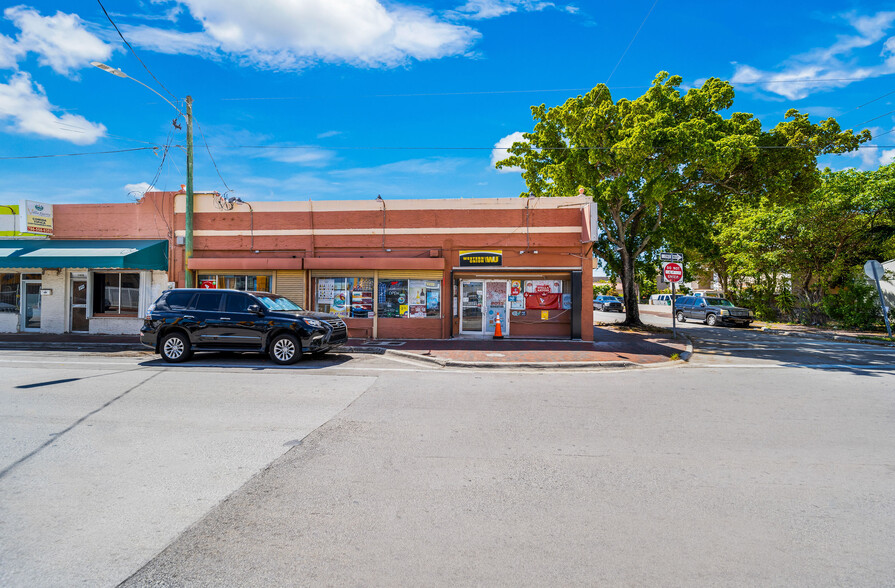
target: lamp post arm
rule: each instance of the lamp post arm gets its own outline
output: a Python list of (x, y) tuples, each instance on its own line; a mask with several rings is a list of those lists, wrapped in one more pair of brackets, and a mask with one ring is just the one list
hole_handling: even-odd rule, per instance
[(186, 117), (187, 115), (185, 114), (173, 103), (151, 87), (140, 81), (125, 74), (125, 77), (141, 85), (154, 93), (170, 105), (182, 116)]

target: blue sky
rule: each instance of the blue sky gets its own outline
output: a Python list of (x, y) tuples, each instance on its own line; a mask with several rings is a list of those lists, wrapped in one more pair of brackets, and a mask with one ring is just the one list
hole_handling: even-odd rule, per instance
[[(97, 1), (29, 2), (4, 9), (0, 21), (0, 159), (0, 193), (0, 203), (26, 198), (55, 203), (131, 201), (149, 186), (172, 191), (185, 181), (184, 131), (171, 126), (178, 111), (141, 85), (91, 67), (91, 61), (103, 61), (156, 90), (180, 108), (186, 94), (193, 97), (195, 121), (195, 190), (228, 192), (245, 200), (294, 200), (516, 196), (526, 188), (518, 172), (494, 169), (495, 148), (533, 126), (529, 107), (534, 104), (556, 105), (607, 80), (615, 98), (640, 96), (659, 70), (681, 75), (688, 87), (712, 76), (733, 81), (738, 91), (733, 110), (754, 113), (769, 128), (791, 107), (810, 113), (815, 121), (833, 115), (846, 128), (870, 128), (876, 136), (895, 128), (895, 5), (879, 2), (772, 3), (639, 1), (612, 3), (523, 0), (250, 0), (102, 0), (107, 11), (137, 55), (164, 87), (160, 87), (121, 39)], [(895, 158), (895, 132), (873, 140), (880, 147), (822, 161), (834, 168), (873, 169)], [(67, 157), (21, 159), (28, 156), (127, 150), (137, 151)], [(164, 145), (172, 145), (163, 161)]]

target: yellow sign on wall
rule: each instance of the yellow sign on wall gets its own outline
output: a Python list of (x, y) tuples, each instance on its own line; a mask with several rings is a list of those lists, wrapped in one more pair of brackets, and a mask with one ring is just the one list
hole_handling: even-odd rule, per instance
[(542, 310), (541, 313), (541, 320), (548, 320), (549, 318), (549, 310)]
[(502, 266), (502, 250), (494, 251), (459, 251), (459, 267), (465, 267), (496, 266)]
[(20, 208), (24, 213), (25, 220), (24, 225), (23, 232), (51, 235), (53, 234), (53, 205), (29, 200), (23, 200)]

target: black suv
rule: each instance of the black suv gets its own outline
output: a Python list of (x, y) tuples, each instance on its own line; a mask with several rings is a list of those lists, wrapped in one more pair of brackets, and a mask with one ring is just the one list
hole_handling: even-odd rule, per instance
[(271, 293), (213, 289), (177, 289), (165, 291), (149, 308), (141, 330), (141, 343), (152, 348), (167, 362), (181, 362), (189, 359), (193, 351), (245, 351), (265, 353), (277, 364), (291, 364), (299, 360), (302, 353), (320, 355), (347, 342), (347, 327), (343, 320), (336, 315), (306, 311), (287, 298)]
[(754, 313), (749, 309), (738, 307), (725, 298), (692, 296), (684, 296), (677, 299), (674, 303), (675, 316), (679, 322), (684, 322), (688, 319), (700, 320), (711, 326), (718, 324), (727, 324), (747, 326), (754, 321)]

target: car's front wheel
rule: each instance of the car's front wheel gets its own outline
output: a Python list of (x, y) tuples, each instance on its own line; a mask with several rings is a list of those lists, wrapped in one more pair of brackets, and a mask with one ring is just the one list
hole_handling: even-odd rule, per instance
[(268, 355), (273, 362), (282, 365), (287, 365), (295, 363), (300, 359), (301, 353), (301, 348), (297, 338), (293, 335), (285, 333), (274, 337), (269, 346)]
[(717, 319), (716, 315), (712, 314), (708, 314), (706, 317), (705, 322), (708, 326), (715, 326), (717, 323)]
[(676, 317), (677, 321), (682, 323), (686, 322), (686, 320), (683, 312), (681, 311), (677, 311), (676, 313)]
[(159, 352), (163, 360), (172, 363), (177, 363), (187, 361), (190, 357), (192, 352), (190, 343), (188, 337), (184, 334), (180, 332), (174, 332), (163, 337), (159, 348)]

